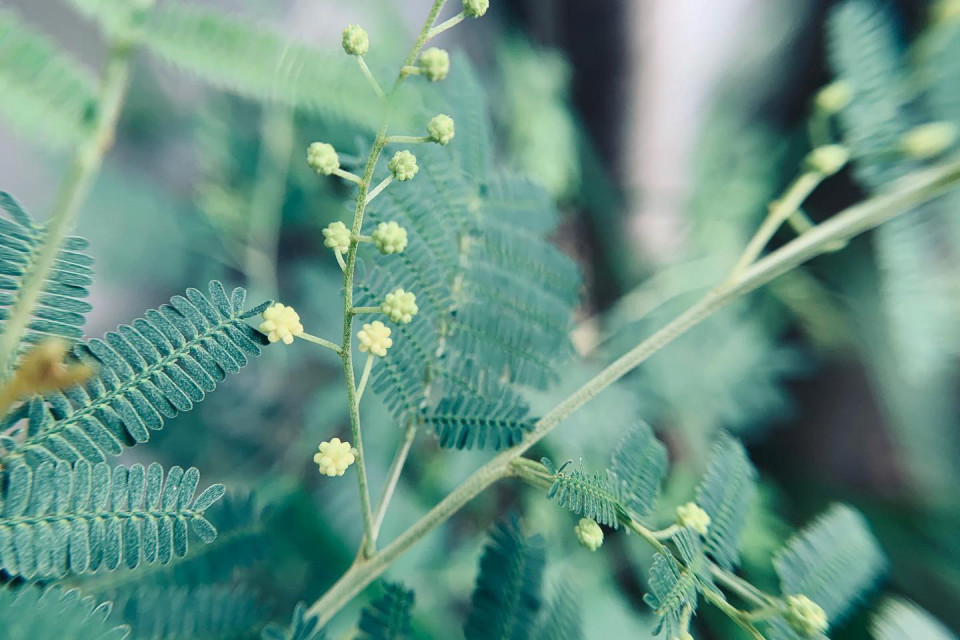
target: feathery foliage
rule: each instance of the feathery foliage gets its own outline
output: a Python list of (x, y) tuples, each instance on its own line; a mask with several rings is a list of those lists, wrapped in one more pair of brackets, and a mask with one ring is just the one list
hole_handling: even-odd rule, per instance
[(129, 568), (156, 563), (165, 564), (188, 553), (188, 530), (206, 543), (216, 538), (216, 530), (203, 514), (224, 492), (223, 485), (212, 485), (195, 498), (200, 473), (194, 468), (172, 467), (165, 476), (160, 464), (152, 463), (147, 469), (137, 463), (131, 467), (117, 466), (111, 470), (105, 463), (92, 465), (83, 459), (75, 463), (41, 464), (36, 469), (20, 464), (3, 469), (4, 492), (0, 520), (0, 566), (9, 573), (29, 578), (37, 576), (60, 576), (104, 569), (113, 571), (123, 563)]
[(648, 575), (649, 593), (643, 598), (660, 619), (654, 632), (669, 638), (677, 637), (679, 633), (681, 616), (685, 607), (695, 608), (697, 597), (697, 581), (694, 573), (680, 564), (670, 553), (658, 552), (655, 556)]
[(36, 399), (28, 405), (28, 423), (18, 435), (0, 440), (6, 451), (0, 461), (9, 464), (18, 460), (34, 465), (47, 461), (74, 461), (82, 459), (95, 463), (104, 461), (107, 455), (117, 455), (126, 447), (149, 440), (149, 431), (163, 428), (165, 419), (189, 410), (230, 373), (235, 373), (260, 351), (267, 339), (243, 320), (259, 313), (266, 304), (244, 311), (246, 292), (238, 287), (229, 299), (220, 282), (214, 281), (209, 285), (210, 299), (195, 289), (188, 289), (185, 296), (174, 296), (168, 305), (146, 312), (146, 316), (107, 334), (104, 340), (93, 339), (74, 350), (79, 359), (97, 365), (98, 375), (84, 385), (49, 395), (46, 404)]
[(306, 616), (306, 608), (303, 603), (298, 603), (295, 608), (290, 626), (285, 628), (274, 624), (268, 625), (262, 632), (262, 640), (322, 640), (326, 637), (324, 631), (319, 626), (316, 618)]
[(397, 583), (386, 583), (382, 584), (384, 593), (362, 610), (358, 626), (360, 633), (357, 640), (403, 640), (410, 636), (411, 630), (412, 609), (414, 605), (414, 592)]
[(116, 624), (111, 617), (112, 606), (109, 602), (99, 603), (91, 597), (82, 595), (78, 590), (66, 590), (55, 586), (44, 589), (33, 586), (25, 586), (19, 589), (7, 588), (0, 589), (0, 618), (3, 622), (2, 633), (4, 640), (123, 640), (129, 637), (129, 627)]
[(872, 635), (875, 640), (956, 640), (956, 636), (928, 613), (912, 603), (896, 598), (891, 598), (884, 603), (873, 619), (872, 626)]
[(0, 96), (0, 117), (8, 121), (16, 133), (35, 140), (53, 149), (69, 149), (86, 135), (89, 129), (91, 115), (96, 107), (95, 81), (89, 73), (59, 50), (47, 39), (26, 26), (12, 10), (0, 9)]
[(580, 640), (584, 637), (580, 603), (576, 592), (573, 587), (564, 582), (557, 585), (550, 601), (543, 610), (539, 626), (532, 636), (533, 640)]
[(738, 565), (741, 536), (756, 495), (755, 479), (756, 473), (741, 444), (729, 436), (723, 435), (715, 445), (707, 470), (697, 490), (695, 503), (710, 516), (710, 524), (705, 542), (706, 552), (721, 567), (729, 569)]
[[(64, 242), (54, 266), (49, 273), (19, 347), (21, 352), (40, 341), (54, 336), (73, 341), (83, 337), (84, 314), (92, 308), (84, 299), (88, 296), (88, 287), (91, 283), (93, 258), (81, 252), (87, 248), (87, 241), (78, 237), (67, 237)], [(34, 267), (34, 262), (45, 237), (45, 227), (34, 223), (30, 217), (9, 194), (0, 191), (0, 208), (6, 213), (6, 217), (0, 217), (0, 328), (18, 305), (18, 295), (26, 279)]]
[(527, 537), (522, 531), (518, 517), (512, 516), (495, 527), (481, 557), (476, 584), (472, 599), (472, 610), (464, 628), (465, 640), (524, 640), (533, 636), (542, 601), (541, 595), (545, 556), (542, 540), (539, 536)]
[(582, 465), (566, 473), (562, 465), (559, 469), (546, 457), (540, 461), (554, 477), (553, 483), (547, 493), (547, 499), (556, 499), (559, 506), (568, 508), (572, 512), (613, 528), (618, 528), (620, 524), (619, 513), (623, 511), (620, 502), (619, 485), (615, 484), (616, 478), (597, 472), (591, 474), (583, 470)]
[(650, 426), (642, 420), (625, 435), (613, 453), (608, 473), (611, 482), (617, 489), (622, 506), (632, 517), (641, 518), (651, 511), (660, 493), (661, 485), (667, 470), (667, 452), (665, 447), (655, 436)]
[(267, 612), (252, 592), (242, 587), (215, 585), (193, 587), (142, 587), (124, 601), (118, 602), (117, 609), (134, 629), (130, 640), (227, 640), (248, 637), (262, 624)]

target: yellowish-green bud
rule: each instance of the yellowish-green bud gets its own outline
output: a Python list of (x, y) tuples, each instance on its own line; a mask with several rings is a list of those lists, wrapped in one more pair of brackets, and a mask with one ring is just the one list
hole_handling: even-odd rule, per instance
[(400, 287), (393, 292), (387, 294), (381, 306), (381, 310), (394, 322), (404, 324), (411, 322), (413, 317), (418, 313), (419, 309), (416, 303), (416, 297), (414, 293), (408, 292)]
[(281, 341), (285, 344), (291, 344), (296, 336), (303, 335), (304, 329), (300, 322), (300, 318), (294, 308), (285, 306), (281, 303), (275, 303), (264, 310), (262, 316), (264, 320), (258, 327), (260, 332), (266, 334), (270, 343)]
[(830, 114), (836, 113), (842, 110), (849, 104), (853, 97), (853, 91), (851, 86), (846, 81), (836, 81), (823, 87), (817, 94), (815, 98), (815, 105), (818, 110)]
[(931, 16), (933, 24), (941, 24), (950, 22), (960, 20), (960, 0), (939, 0), (932, 9)]
[(826, 614), (820, 606), (804, 595), (791, 595), (786, 598), (787, 607), (783, 618), (797, 632), (806, 635), (824, 634), (829, 626)]
[(943, 121), (929, 123), (918, 126), (907, 132), (900, 140), (900, 149), (904, 154), (917, 158), (932, 158), (940, 155), (950, 148), (957, 140), (958, 132), (957, 126), (950, 122)]
[(694, 502), (690, 502), (683, 505), (678, 506), (676, 510), (677, 521), (682, 526), (691, 528), (698, 533), (705, 536), (707, 534), (711, 520), (710, 516)]
[(466, 16), (476, 18), (483, 17), (489, 8), (489, 0), (463, 0), (463, 11)]
[(849, 160), (849, 152), (844, 146), (835, 144), (821, 146), (814, 149), (806, 156), (806, 165), (812, 170), (828, 176), (832, 175), (840, 171)]
[(365, 55), (369, 49), (369, 37), (366, 31), (358, 25), (348, 25), (344, 30), (342, 36), (342, 45), (345, 52), (350, 55), (361, 56)]
[(357, 335), (359, 343), (359, 350), (362, 352), (368, 352), (376, 356), (382, 357), (386, 356), (387, 350), (392, 346), (393, 342), (390, 336), (392, 330), (380, 321), (374, 321), (376, 322), (364, 324), (361, 330)]
[(450, 60), (448, 52), (439, 48), (434, 47), (424, 50), (419, 59), (418, 66), (422, 75), (432, 82), (437, 82), (446, 78), (449, 72), (450, 66)]
[(343, 222), (338, 221), (332, 223), (322, 230), (324, 238), (324, 246), (345, 253), (349, 250), (351, 238), (351, 232)]
[(427, 125), (427, 131), (429, 136), (432, 141), (441, 145), (447, 145), (455, 137), (455, 128), (454, 121), (450, 116), (443, 114), (439, 114), (431, 119)]
[(307, 156), (307, 161), (310, 167), (314, 169), (318, 174), (326, 175), (330, 175), (340, 168), (340, 164), (338, 155), (334, 147), (330, 144), (318, 142), (314, 142), (308, 147)]
[(401, 253), (406, 248), (408, 241), (407, 231), (395, 222), (380, 222), (372, 234), (372, 239), (379, 252), (385, 255)]
[(602, 529), (593, 519), (587, 518), (581, 518), (578, 523), (574, 528), (574, 531), (580, 544), (591, 551), (596, 551), (603, 544), (604, 538), (604, 534)]
[(413, 179), (419, 170), (416, 158), (409, 150), (397, 151), (388, 163), (388, 168), (391, 172), (394, 178), (399, 181), (404, 181)]
[(318, 465), (320, 473), (331, 477), (344, 475), (347, 468), (355, 462), (357, 453), (350, 443), (333, 437), (331, 440), (322, 442), (318, 447), (319, 452), (314, 455), (314, 462)]

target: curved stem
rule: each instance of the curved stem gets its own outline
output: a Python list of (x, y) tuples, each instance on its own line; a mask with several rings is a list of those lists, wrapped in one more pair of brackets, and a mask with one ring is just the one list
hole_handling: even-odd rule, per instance
[(368, 353), (357, 389), (357, 402), (359, 403), (361, 399), (368, 381), (371, 372), (375, 357), (372, 353)]
[[(960, 183), (960, 160), (955, 159), (936, 167), (917, 172), (896, 182), (889, 191), (847, 209), (769, 254), (746, 269), (739, 278), (712, 291), (674, 320), (611, 364), (538, 421), (536, 428), (518, 445), (502, 452), (483, 465), (425, 515), (390, 544), (362, 563), (354, 565), (335, 583), (333, 587), (310, 607), (308, 614), (318, 616), (321, 626), (389, 566), (393, 561), (489, 486), (511, 473), (511, 463), (555, 428), (561, 421), (673, 340), (719, 309), (825, 251), (832, 243), (849, 239), (944, 193)], [(744, 614), (717, 596), (714, 604), (737, 615)], [(756, 637), (763, 638), (746, 620), (737, 618)], [(651, 534), (649, 541), (662, 546)]]
[(388, 471), (386, 481), (374, 515), (374, 528), (373, 533), (375, 542), (377, 537), (388, 507), (394, 493), (410, 450), (415, 438), (417, 427), (415, 422), (411, 421), (405, 429), (400, 445)]

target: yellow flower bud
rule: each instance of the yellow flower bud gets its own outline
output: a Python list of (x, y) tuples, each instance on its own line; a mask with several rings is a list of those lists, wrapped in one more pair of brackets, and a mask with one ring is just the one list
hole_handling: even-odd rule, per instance
[(701, 535), (706, 535), (708, 531), (711, 520), (710, 516), (694, 502), (691, 502), (677, 507), (676, 512), (678, 523), (682, 526), (691, 528)]
[(596, 551), (603, 544), (604, 538), (604, 534), (602, 529), (593, 519), (587, 518), (581, 518), (578, 523), (574, 528), (574, 531), (580, 544), (591, 551)]
[(318, 446), (319, 452), (314, 455), (314, 462), (318, 465), (320, 473), (331, 477), (344, 475), (347, 468), (356, 461), (356, 451), (349, 442), (343, 442), (338, 438), (333, 438), (323, 442)]
[(957, 140), (958, 132), (956, 125), (950, 122), (943, 121), (929, 123), (915, 127), (904, 135), (900, 141), (900, 149), (907, 155), (917, 158), (932, 158), (940, 155), (950, 148)]
[(259, 326), (259, 330), (267, 336), (270, 343), (281, 341), (285, 344), (291, 344), (296, 336), (302, 335), (304, 331), (299, 316), (293, 307), (288, 307), (280, 303), (275, 303), (263, 311), (262, 316), (264, 320)]
[(849, 161), (849, 153), (847, 149), (841, 145), (833, 144), (820, 146), (814, 149), (807, 155), (806, 160), (807, 166), (812, 170), (828, 176), (835, 174)]
[(791, 627), (800, 634), (808, 635), (823, 634), (828, 629), (829, 623), (825, 612), (819, 605), (804, 595), (791, 595), (786, 598), (787, 609), (784, 614), (784, 618)]
[(368, 352), (376, 356), (382, 357), (386, 356), (387, 350), (394, 343), (390, 337), (392, 330), (380, 321), (376, 321), (372, 323), (364, 324), (362, 330), (358, 332), (359, 348), (360, 352)]

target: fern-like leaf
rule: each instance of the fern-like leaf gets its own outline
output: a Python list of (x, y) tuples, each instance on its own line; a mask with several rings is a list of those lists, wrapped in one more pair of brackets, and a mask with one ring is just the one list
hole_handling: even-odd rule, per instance
[(547, 499), (556, 499), (559, 505), (577, 514), (613, 528), (618, 528), (620, 523), (618, 512), (622, 510), (618, 488), (609, 475), (606, 476), (600, 473), (590, 473), (583, 470), (582, 466), (567, 472), (562, 468), (558, 468), (548, 459), (544, 458), (540, 461), (555, 478), (547, 494)]
[(524, 640), (532, 636), (541, 604), (542, 579), (545, 563), (545, 554), (542, 541), (538, 536), (528, 537), (522, 532), (520, 522), (514, 515), (495, 527), (481, 557), (476, 584), (472, 599), (472, 610), (464, 628), (466, 640)]
[(247, 324), (244, 320), (259, 313), (266, 304), (244, 311), (246, 292), (238, 287), (229, 299), (220, 282), (214, 281), (209, 285), (210, 299), (195, 289), (188, 289), (185, 296), (175, 296), (169, 305), (147, 312), (145, 317), (106, 335), (104, 340), (91, 340), (75, 350), (79, 358), (96, 366), (99, 374), (87, 383), (46, 397), (49, 407), (36, 400), (32, 405), (22, 441), (7, 438), (0, 443), (7, 450), (0, 460), (7, 463), (22, 459), (33, 465), (46, 461), (64, 460), (70, 462), (82, 459), (95, 463), (104, 461), (107, 455), (117, 455), (126, 447), (149, 440), (150, 431), (162, 428), (166, 419), (188, 411), (230, 373), (238, 372), (267, 342), (265, 337)]
[[(82, 252), (87, 246), (86, 240), (78, 237), (68, 237), (64, 241), (53, 267), (48, 275), (21, 342), (20, 349), (25, 351), (30, 345), (51, 337), (58, 337), (73, 341), (83, 337), (84, 314), (92, 308), (84, 299), (88, 294), (87, 287), (91, 284), (93, 259)], [(26, 278), (34, 268), (34, 262), (45, 237), (45, 226), (35, 224), (30, 217), (9, 194), (0, 191), (0, 207), (7, 217), (0, 217), (0, 328), (17, 306), (19, 293)]]
[(68, 149), (84, 138), (89, 129), (91, 115), (96, 106), (95, 81), (89, 73), (59, 50), (46, 38), (24, 25), (13, 11), (0, 9), (0, 96), (0, 117), (8, 121), (14, 131), (44, 144), (53, 149)]
[(649, 593), (643, 598), (659, 618), (655, 633), (670, 639), (679, 635), (681, 613), (687, 605), (695, 609), (697, 596), (697, 580), (694, 573), (680, 564), (673, 556), (666, 552), (657, 552), (648, 575)]
[(286, 627), (274, 624), (269, 625), (263, 629), (261, 636), (263, 640), (325, 640), (325, 632), (319, 625), (316, 617), (306, 616), (306, 606), (302, 603), (298, 603), (295, 608), (290, 625)]
[(948, 629), (927, 612), (912, 603), (899, 599), (893, 598), (884, 603), (872, 621), (872, 634), (875, 640), (956, 640), (956, 636), (951, 633)]
[(874, 584), (885, 568), (886, 559), (863, 517), (856, 511), (846, 505), (835, 505), (810, 526), (792, 538), (774, 559), (774, 565), (781, 582), (781, 589), (784, 595), (805, 595), (824, 609), (831, 624), (840, 621), (854, 605)]
[(197, 587), (142, 587), (124, 601), (118, 601), (117, 608), (134, 629), (130, 640), (226, 640), (249, 637), (253, 631), (259, 628), (266, 615), (266, 610), (251, 591), (241, 587), (224, 585), (206, 585)]
[(414, 592), (397, 583), (383, 583), (384, 593), (361, 612), (358, 628), (360, 632), (357, 640), (403, 640), (411, 635), (412, 611), (414, 603)]
[(216, 529), (204, 516), (204, 511), (223, 495), (223, 485), (213, 485), (195, 498), (200, 476), (196, 468), (171, 467), (165, 478), (162, 467), (155, 462), (145, 469), (142, 465), (109, 467), (103, 463), (92, 465), (82, 460), (73, 465), (65, 462), (40, 464), (35, 470), (21, 463), (3, 470), (5, 488), (0, 513), (0, 566), (9, 573), (30, 578), (36, 576), (60, 576), (104, 569), (113, 571), (123, 563), (130, 568), (144, 564), (165, 564), (188, 553), (188, 532), (209, 543), (216, 537)]
[(99, 603), (91, 597), (86, 597), (76, 590), (65, 590), (56, 586), (45, 589), (29, 586), (18, 589), (0, 588), (0, 618), (3, 622), (2, 633), (3, 640), (123, 640), (129, 637), (129, 627), (112, 622), (112, 606), (109, 602)]
[(536, 640), (583, 640), (583, 623), (581, 613), (581, 604), (576, 592), (570, 585), (563, 583), (556, 588), (553, 597), (543, 611), (539, 627), (532, 637)]
[(705, 542), (706, 553), (724, 569), (731, 569), (738, 564), (741, 535), (756, 496), (756, 473), (741, 444), (729, 436), (723, 435), (714, 447), (707, 470), (697, 490), (696, 503), (709, 515), (711, 520)]
[(632, 516), (641, 518), (650, 512), (659, 496), (661, 485), (667, 469), (667, 452), (665, 447), (655, 436), (649, 425), (641, 421), (624, 436), (613, 455), (608, 473), (612, 485), (617, 487), (617, 492), (624, 507)]

